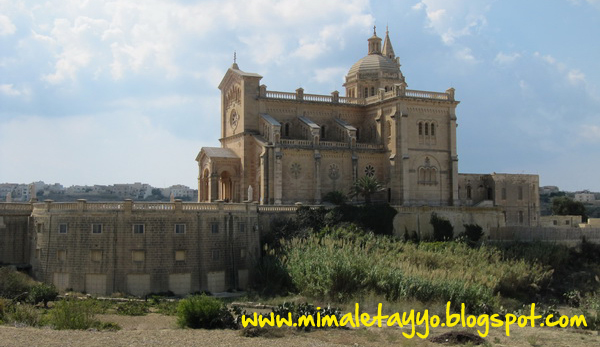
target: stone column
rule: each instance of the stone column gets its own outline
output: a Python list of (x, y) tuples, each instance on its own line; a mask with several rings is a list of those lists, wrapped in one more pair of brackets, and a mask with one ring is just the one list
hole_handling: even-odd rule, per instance
[(398, 149), (398, 153), (401, 154), (402, 178), (402, 201), (403, 205), (410, 205), (411, 194), (410, 193), (410, 178), (409, 174), (410, 162), (410, 158), (408, 150), (408, 114), (406, 110), (401, 111), (400, 119), (396, 121), (396, 126), (399, 122), (399, 128), (396, 135), (396, 140), (399, 145)]
[(275, 157), (274, 178), (273, 176), (274, 182), (274, 205), (282, 205), (282, 183), (283, 179), (282, 174), (282, 158), (283, 154), (279, 148), (275, 148)]
[(458, 192), (458, 160), (457, 149), (456, 130), (457, 124), (456, 122), (457, 118), (455, 113), (455, 109), (451, 109), (450, 114), (449, 132), (450, 146), (451, 153), (450, 154), (450, 158), (451, 172), (449, 176), (451, 183), (450, 185), (452, 190), (451, 194), (451, 198), (453, 206), (458, 206), (460, 203)]
[(314, 195), (315, 204), (320, 204), (321, 202), (321, 182), (320, 167), (321, 155), (318, 150), (315, 150), (314, 154), (315, 164), (315, 175), (314, 173), (315, 181), (315, 197)]

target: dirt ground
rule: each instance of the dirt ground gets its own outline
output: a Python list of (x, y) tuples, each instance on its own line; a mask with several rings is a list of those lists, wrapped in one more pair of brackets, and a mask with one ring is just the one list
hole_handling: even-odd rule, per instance
[[(175, 346), (179, 347), (192, 346), (332, 346), (445, 346), (418, 338), (407, 339), (401, 334), (409, 330), (397, 327), (341, 329), (331, 329), (309, 332), (299, 332), (290, 328), (272, 329), (274, 337), (244, 337), (240, 331), (224, 330), (200, 330), (180, 329), (175, 326), (175, 317), (152, 313), (145, 316), (98, 315), (101, 320), (118, 323), (123, 329), (119, 331), (61, 331), (43, 328), (0, 326), (0, 347), (21, 347), (42, 346), (47, 347), (90, 346), (94, 347), (119, 346)], [(598, 332), (567, 328), (517, 328), (511, 329), (511, 336), (507, 337), (502, 328), (493, 328), (485, 339), (487, 346), (524, 346), (528, 347), (557, 346), (579, 347), (600, 346), (600, 336)], [(476, 329), (459, 329), (438, 328), (430, 330), (430, 338), (454, 330), (466, 331), (477, 334)], [(418, 329), (422, 334), (424, 329)]]

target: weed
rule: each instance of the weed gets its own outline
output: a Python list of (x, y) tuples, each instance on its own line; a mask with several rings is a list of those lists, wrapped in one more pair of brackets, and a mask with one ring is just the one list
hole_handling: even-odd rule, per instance
[(56, 302), (54, 307), (50, 312), (48, 316), (48, 323), (56, 329), (61, 330), (69, 329), (80, 330), (90, 329), (97, 326), (98, 322), (94, 317), (95, 310), (93, 302), (87, 300), (71, 299), (67, 299)]
[(115, 308), (116, 313), (120, 315), (135, 316), (142, 316), (148, 314), (149, 310), (147, 302), (135, 301), (126, 301), (128, 302), (118, 303)]
[(233, 316), (227, 309), (222, 302), (215, 298), (204, 295), (195, 295), (180, 301), (177, 308), (177, 324), (181, 327), (212, 329), (238, 328)]

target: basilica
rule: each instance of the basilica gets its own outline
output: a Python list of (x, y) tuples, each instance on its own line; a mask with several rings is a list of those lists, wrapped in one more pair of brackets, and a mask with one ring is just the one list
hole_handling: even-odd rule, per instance
[(514, 220), (516, 224), (531, 224), (539, 211), (537, 175), (463, 175), (458, 173), (457, 134), (457, 102), (453, 87), (441, 92), (410, 90), (387, 31), (384, 40), (378, 37), (374, 28), (373, 36), (367, 39), (367, 55), (360, 59), (348, 70), (344, 83), (345, 97), (336, 90), (329, 95), (305, 94), (301, 87), (294, 92), (271, 91), (261, 82), (262, 76), (242, 71), (235, 62), (228, 70), (219, 86), (221, 93), (221, 147), (203, 147), (196, 159), (199, 166), (199, 202), (225, 201), (230, 202), (256, 201), (261, 204), (287, 205), (297, 203), (320, 204), (325, 194), (334, 191), (348, 192), (353, 182), (365, 175), (375, 177), (386, 188), (376, 198), (396, 206), (505, 206), (508, 219)]
[(399, 205), (458, 205), (458, 159), (456, 150), (456, 102), (452, 88), (442, 92), (419, 91), (407, 89), (407, 84), (388, 34), (383, 41), (375, 33), (368, 40), (368, 54), (356, 62), (348, 71), (344, 83), (345, 97), (336, 90), (329, 95), (305, 94), (301, 87), (292, 93), (272, 91), (260, 83), (262, 76), (244, 72), (234, 63), (219, 85), (222, 94), (221, 129), (221, 148), (202, 148), (197, 158), (199, 165), (199, 201), (257, 201), (263, 204), (292, 204), (296, 202), (319, 204), (326, 193), (333, 191), (347, 192), (354, 181), (365, 175), (374, 177), (387, 188), (378, 198)]

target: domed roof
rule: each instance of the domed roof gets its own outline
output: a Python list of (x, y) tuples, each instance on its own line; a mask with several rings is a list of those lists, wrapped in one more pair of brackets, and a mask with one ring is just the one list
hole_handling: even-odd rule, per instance
[(350, 69), (347, 75), (349, 76), (353, 75), (357, 73), (359, 74), (368, 73), (370, 74), (375, 73), (379, 75), (380, 72), (387, 74), (400, 74), (400, 69), (396, 62), (390, 59), (379, 54), (369, 54), (355, 63)]

